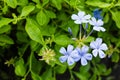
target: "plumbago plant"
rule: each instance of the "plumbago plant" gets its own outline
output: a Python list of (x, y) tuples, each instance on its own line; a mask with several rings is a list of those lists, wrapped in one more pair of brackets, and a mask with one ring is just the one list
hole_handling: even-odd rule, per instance
[[(68, 45), (67, 49), (66, 51), (64, 47), (63, 46), (60, 50), (60, 54), (61, 53), (65, 56), (61, 56), (60, 59), (60, 60), (62, 63), (66, 61), (67, 60), (68, 65), (73, 65), (74, 63), (79, 61), (80, 59), (81, 61), (81, 65), (87, 65), (87, 60), (92, 60), (92, 56), (89, 52), (88, 54), (89, 47), (88, 47), (89, 45), (84, 42), (85, 41), (89, 38), (93, 31), (103, 31), (104, 33), (105, 29), (106, 28), (101, 27), (103, 26), (103, 20), (102, 22), (100, 14), (97, 10), (98, 14), (96, 15), (97, 14), (93, 15), (96, 17), (91, 17), (90, 15), (86, 15), (85, 12), (78, 12), (77, 16), (76, 14), (74, 14), (70, 17), (74, 20), (76, 20), (73, 22), (80, 25), (80, 28), (78, 29), (80, 29), (78, 38), (71, 38), (76, 42), (76, 46), (77, 48), (73, 50), (74, 47), (72, 45)], [(98, 38), (94, 41), (90, 42), (90, 47), (90, 48), (94, 50), (92, 50), (93, 56), (97, 57), (96, 56), (98, 55), (98, 53), (100, 58), (104, 58), (106, 56), (104, 52), (103, 51), (103, 50), (107, 50), (108, 49), (106, 44), (104, 43), (102, 43), (102, 38)], [(87, 34), (88, 25), (90, 28), (92, 26), (89, 26), (89, 24), (93, 26), (91, 32)], [(69, 27), (69, 31), (72, 36), (72, 32)], [(82, 29), (84, 29), (83, 34), (82, 36)], [(94, 13), (96, 13), (95, 11)]]
[(120, 34), (119, 30), (120, 26), (120, 16), (119, 18), (120, 10), (119, 12), (120, 6), (120, 0), (0, 0), (0, 80), (117, 80), (116, 76), (112, 75), (114, 71), (119, 67), (120, 40), (119, 36)]

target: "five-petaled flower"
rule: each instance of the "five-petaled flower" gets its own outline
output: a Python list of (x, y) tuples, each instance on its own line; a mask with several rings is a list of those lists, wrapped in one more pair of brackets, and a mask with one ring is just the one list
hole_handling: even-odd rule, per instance
[(101, 38), (97, 38), (96, 40), (91, 42), (90, 45), (90, 47), (94, 50), (92, 52), (95, 57), (99, 54), (100, 59), (101, 58), (104, 58), (106, 56), (104, 52), (102, 52), (108, 49), (106, 44), (104, 43), (102, 43), (102, 39)]
[(78, 15), (74, 14), (70, 17), (74, 20), (75, 20), (74, 23), (78, 24), (87, 23), (90, 21), (88, 20), (92, 17), (89, 15), (85, 15), (85, 12), (81, 12), (83, 11), (79, 12), (78, 11)]
[(81, 62), (81, 65), (84, 65), (82, 66), (87, 65), (87, 60), (92, 60), (92, 56), (89, 52), (88, 54), (89, 47), (88, 46), (84, 46), (80, 49), (81, 48), (76, 48), (77, 52), (78, 51)]
[(62, 62), (62, 63), (66, 61), (67, 61), (68, 65), (71, 65), (78, 61), (80, 59), (78, 54), (76, 50), (73, 50), (74, 47), (72, 45), (68, 45), (67, 50), (63, 47), (61, 47), (59, 52), (64, 55), (59, 58), (60, 62)]
[(104, 33), (105, 29), (105, 28), (101, 27), (103, 26), (103, 21), (100, 19), (96, 20), (95, 16), (94, 18), (93, 16), (89, 22), (92, 26), (93, 24), (93, 30), (98, 31), (103, 31)]

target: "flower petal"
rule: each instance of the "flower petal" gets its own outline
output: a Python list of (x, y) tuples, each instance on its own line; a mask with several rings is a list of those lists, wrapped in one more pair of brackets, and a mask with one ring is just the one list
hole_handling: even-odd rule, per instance
[(97, 21), (98, 25), (102, 26), (104, 24), (102, 20), (100, 19)]
[(74, 47), (72, 45), (68, 45), (67, 50), (67, 52), (69, 55), (72, 51)]
[(81, 59), (81, 65), (84, 65), (82, 66), (87, 65), (87, 61), (83, 56)]
[(68, 57), (66, 56), (61, 56), (59, 59), (61, 63), (65, 62), (66, 61)]
[(73, 58), (69, 57), (68, 58), (67, 62), (69, 66), (70, 65), (74, 64), (74, 62), (75, 62)]
[(85, 54), (85, 56), (84, 57), (88, 60), (92, 60), (92, 55), (90, 54)]
[(92, 41), (90, 44), (90, 48), (95, 49), (96, 49), (97, 46), (95, 42), (96, 41)]
[(99, 48), (102, 43), (102, 38), (97, 38), (96, 41), (97, 46), (99, 46)]
[(89, 50), (89, 47), (87, 46), (83, 46), (82, 48), (82, 52), (85, 53)]
[(82, 24), (82, 20), (78, 20), (74, 21), (74, 23), (78, 24)]
[(101, 27), (99, 27), (101, 31), (105, 32), (107, 30), (105, 28)]
[(84, 16), (84, 19), (90, 19), (91, 17), (91, 15), (88, 15)]
[(107, 50), (108, 48), (106, 44), (104, 42), (100, 47), (101, 50)]
[(76, 62), (80, 60), (81, 56), (80, 58), (79, 54), (77, 50), (76, 50), (72, 51), (72, 52), (70, 56), (75, 60), (73, 61), (77, 61)]
[(74, 14), (70, 17), (74, 20), (76, 20), (80, 18), (75, 14)]
[(95, 48), (92, 52), (94, 57), (96, 57), (98, 54), (98, 50), (96, 49)]
[(94, 25), (93, 30), (98, 31), (100, 31), (100, 27), (95, 26)]
[(81, 11), (82, 12), (78, 12), (78, 14), (79, 18), (83, 18), (85, 14), (85, 12)]
[(104, 58), (106, 56), (102, 50), (99, 50), (99, 56), (100, 58)]
[(65, 55), (67, 55), (66, 49), (63, 47), (61, 47), (59, 51), (61, 53)]

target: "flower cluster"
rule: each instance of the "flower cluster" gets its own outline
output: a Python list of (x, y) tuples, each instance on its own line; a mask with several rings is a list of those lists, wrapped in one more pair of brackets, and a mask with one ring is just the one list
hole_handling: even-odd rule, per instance
[[(63, 47), (61, 47), (59, 51), (62, 55), (59, 59), (61, 63), (63, 63), (67, 61), (68, 65), (72, 65), (76, 62), (80, 61), (82, 66), (87, 65), (88, 62), (86, 62), (92, 60), (93, 56), (96, 57), (97, 57), (98, 54), (100, 58), (105, 58), (106, 56), (107, 55), (103, 52), (106, 51), (108, 49), (106, 44), (104, 43), (102, 43), (102, 38), (95, 38), (97, 39), (92, 41), (88, 44), (90, 45), (85, 45), (84, 43), (81, 45), (76, 45), (76, 48), (74, 48), (74, 46), (70, 44), (66, 47), (68, 48), (66, 49)], [(102, 18), (100, 14), (101, 12), (100, 13), (97, 9), (95, 12), (94, 10), (94, 17), (90, 17), (92, 16), (90, 14), (86, 15), (85, 12), (81, 11), (82, 12), (78, 12), (78, 14), (73, 14), (71, 17), (74, 21), (75, 24), (79, 24), (80, 25), (79, 38), (72, 38), (75, 42), (77, 39), (77, 43), (83, 43), (81, 42), (84, 37), (84, 40), (88, 38), (93, 32), (93, 31), (97, 31), (100, 32), (100, 31), (104, 32), (107, 30), (103, 27), (102, 27), (104, 23), (102, 20)], [(86, 29), (88, 28), (88, 26), (89, 24), (91, 28), (92, 26), (92, 30), (88, 33)], [(72, 30), (70, 28), (69, 26), (68, 31), (70, 34), (71, 36), (72, 34)], [(84, 33), (82, 33), (82, 29), (84, 29)], [(84, 28), (83, 24), (87, 24), (86, 25)], [(84, 34), (83, 38), (82, 39), (82, 34)], [(90, 53), (88, 52), (91, 51)], [(87, 36), (86, 34), (87, 32)]]

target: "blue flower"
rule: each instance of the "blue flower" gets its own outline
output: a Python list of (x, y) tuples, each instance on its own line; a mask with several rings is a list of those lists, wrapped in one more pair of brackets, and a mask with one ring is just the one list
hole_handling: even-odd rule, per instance
[(90, 21), (88, 20), (92, 17), (89, 15), (85, 15), (85, 12), (81, 12), (83, 11), (77, 13), (79, 14), (75, 15), (77, 14), (73, 14), (71, 17), (74, 21), (75, 19), (74, 23), (78, 24), (87, 23)]
[(98, 31), (103, 31), (104, 33), (105, 29), (105, 28), (101, 27), (103, 26), (103, 21), (100, 19), (96, 20), (95, 16), (94, 18), (93, 16), (89, 22), (92, 26), (93, 24), (93, 30)]
[(100, 59), (101, 58), (104, 58), (106, 56), (104, 52), (102, 52), (108, 49), (106, 44), (104, 43), (102, 43), (102, 39), (101, 38), (97, 38), (96, 41), (92, 41), (90, 44), (90, 47), (94, 50), (92, 52), (95, 57), (99, 54)]
[(73, 50), (74, 47), (72, 45), (68, 45), (67, 50), (63, 47), (60, 48), (59, 52), (64, 55), (59, 58), (60, 62), (62, 62), (62, 63), (66, 61), (67, 61), (68, 65), (71, 65), (78, 61), (80, 59), (78, 54), (76, 50)]
[(80, 59), (81, 59), (81, 65), (84, 65), (82, 66), (87, 65), (87, 60), (92, 60), (92, 56), (89, 52), (88, 54), (89, 47), (88, 46), (84, 46), (80, 49), (81, 48), (76, 48), (77, 52), (78, 51)]
[(103, 12), (98, 9), (95, 9), (93, 12), (94, 17), (97, 19), (103, 19), (102, 15), (101, 17), (101, 12)]

